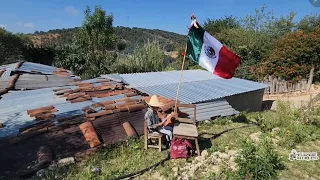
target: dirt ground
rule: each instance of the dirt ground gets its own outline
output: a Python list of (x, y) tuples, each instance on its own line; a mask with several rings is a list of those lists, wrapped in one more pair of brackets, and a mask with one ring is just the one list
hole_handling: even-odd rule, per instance
[(307, 105), (310, 100), (320, 93), (320, 86), (318, 85), (312, 85), (310, 92), (298, 92), (282, 94), (274, 95), (264, 95), (263, 101), (273, 101), (271, 109), (275, 109), (276, 107), (277, 102), (281, 101), (288, 102), (294, 107), (298, 108), (302, 106)]

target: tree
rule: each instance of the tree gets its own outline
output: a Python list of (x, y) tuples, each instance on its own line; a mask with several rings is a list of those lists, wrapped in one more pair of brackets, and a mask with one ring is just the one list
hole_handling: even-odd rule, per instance
[(204, 24), (204, 29), (212, 35), (215, 36), (217, 36), (224, 31), (231, 29), (240, 28), (240, 24), (238, 20), (235, 17), (231, 16), (226, 16), (225, 18), (215, 19), (207, 19), (206, 23), (205, 21)]
[(9, 32), (5, 29), (0, 27), (0, 63), (3, 63), (9, 61), (15, 61), (22, 58), (22, 50), (25, 45), (25, 44), (29, 42), (28, 39), (25, 38), (19, 35), (11, 34), (13, 33)]
[(164, 51), (160, 46), (159, 41), (155, 40), (151, 42), (149, 41), (141, 47), (134, 50), (133, 54), (131, 55), (126, 56), (119, 59), (118, 63), (114, 64), (113, 71), (119, 73), (129, 73), (146, 72), (150, 72), (163, 71), (165, 68), (166, 64), (165, 60)]
[(273, 48), (271, 56), (265, 59), (266, 66), (269, 68), (265, 70), (263, 75), (270, 74), (280, 77), (287, 80), (300, 80), (301, 78), (305, 78), (309, 76), (308, 85), (308, 90), (312, 83), (315, 69), (318, 69), (320, 64), (320, 26), (317, 26), (312, 32), (306, 33), (299, 31), (287, 34), (277, 40)]
[[(71, 53), (67, 55), (64, 59), (57, 57), (57, 59), (61, 62), (57, 62), (57, 64), (69, 69), (76, 73), (84, 78), (90, 78), (98, 76), (102, 74), (106, 74), (111, 72), (111, 67), (117, 58), (117, 54), (115, 50), (116, 49), (117, 39), (113, 29), (113, 15), (106, 15), (106, 12), (102, 8), (97, 6), (92, 14), (88, 6), (84, 13), (85, 17), (82, 26), (78, 30), (74, 36), (72, 40)], [(66, 54), (62, 52), (61, 55), (63, 56)]]
[(80, 50), (83, 50), (92, 54), (96, 52), (106, 52), (107, 50), (111, 50), (115, 49), (116, 37), (114, 33), (113, 26), (113, 15), (106, 15), (106, 13), (101, 7), (97, 6), (92, 14), (89, 7), (84, 11), (85, 17), (83, 23), (81, 27), (75, 35), (75, 37), (73, 40), (74, 47)]
[(269, 25), (267, 32), (267, 33), (271, 35), (273, 39), (275, 39), (286, 34), (292, 32), (296, 27), (296, 23), (293, 21), (296, 14), (296, 13), (292, 11), (286, 16), (281, 16), (280, 18), (276, 18), (268, 23)]
[(297, 25), (297, 29), (305, 32), (310, 32), (314, 30), (317, 26), (320, 26), (320, 14), (314, 14), (312, 15), (311, 15), (303, 17)]
[(54, 48), (50, 47), (36, 46), (32, 44), (28, 44), (30, 45), (25, 45), (22, 49), (22, 55), (24, 60), (31, 62), (43, 64), (51, 66), (53, 64), (55, 57), (55, 55), (56, 53)]
[(216, 20), (212, 20), (208, 19), (204, 24), (204, 28), (211, 34), (215, 37), (222, 43), (226, 45), (231, 50), (240, 56), (242, 60), (240, 67), (238, 68), (235, 76), (238, 77), (252, 80), (256, 78), (253, 73), (248, 71), (248, 67), (258, 64), (261, 60), (269, 55), (271, 51), (273, 41), (269, 39), (271, 39), (271, 35), (268, 34), (267, 31), (268, 26), (263, 24), (269, 23), (270, 15), (265, 12), (265, 7), (263, 7), (261, 11), (256, 9), (256, 15), (250, 15), (243, 19), (239, 22), (236, 18), (232, 17), (232, 16)]

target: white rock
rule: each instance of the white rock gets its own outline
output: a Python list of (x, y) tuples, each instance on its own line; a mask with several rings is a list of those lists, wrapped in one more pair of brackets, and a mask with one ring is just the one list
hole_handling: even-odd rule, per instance
[(186, 176), (181, 179), (183, 180), (189, 180), (189, 176)]
[(218, 158), (217, 160), (216, 158), (216, 163), (219, 164), (223, 161), (222, 160)]
[(209, 155), (207, 150), (203, 150), (201, 153), (201, 156), (207, 157)]
[(220, 170), (220, 166), (215, 166), (217, 165), (213, 166), (212, 166), (211, 170), (215, 173), (218, 173)]
[(95, 175), (99, 174), (101, 170), (99, 170), (101, 169), (96, 167), (91, 169), (91, 173)]
[(180, 169), (178, 167), (174, 167), (172, 168), (173, 172), (176, 172)]
[(233, 171), (236, 171), (237, 170), (237, 166), (235, 165), (230, 165), (230, 169)]
[(236, 156), (237, 155), (237, 151), (235, 150), (230, 150), (229, 152), (228, 150), (228, 155), (232, 156)]
[(259, 140), (259, 136), (263, 133), (261, 132), (258, 132), (251, 134), (250, 137), (254, 142), (259, 142), (260, 138)]
[(280, 128), (278, 127), (274, 128), (273, 127), (272, 132), (273, 134), (278, 132), (279, 130), (280, 132)]
[(224, 153), (220, 153), (219, 156), (220, 158), (225, 159), (229, 159), (230, 156), (228, 154)]
[(279, 141), (278, 139), (273, 138), (271, 139), (274, 144), (276, 145)]
[(218, 157), (214, 156), (212, 157), (212, 161), (214, 164), (218, 164), (221, 163), (222, 160)]
[(46, 170), (42, 169), (38, 171), (37, 170), (36, 175), (39, 177), (43, 177), (45, 175), (45, 171)]
[(218, 156), (220, 153), (218, 150), (217, 152), (213, 152), (212, 155), (214, 156)]
[(68, 165), (76, 163), (75, 162), (75, 158), (73, 157), (67, 157), (69, 158), (64, 158), (59, 160), (57, 163), (59, 167), (65, 166)]
[(228, 162), (230, 163), (230, 164), (235, 162), (235, 157), (233, 156), (231, 156)]
[(181, 176), (182, 176), (182, 180), (189, 180), (189, 177), (186, 172), (183, 172)]
[(195, 159), (196, 161), (201, 162), (205, 160), (205, 156), (197, 156)]

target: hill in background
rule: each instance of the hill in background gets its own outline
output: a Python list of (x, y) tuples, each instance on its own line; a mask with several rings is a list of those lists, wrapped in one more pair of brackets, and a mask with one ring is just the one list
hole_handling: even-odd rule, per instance
[[(182, 45), (186, 41), (186, 37), (183, 35), (171, 32), (155, 29), (150, 29), (138, 28), (134, 27), (132, 28), (119, 26), (114, 28), (116, 34), (120, 41), (125, 41), (126, 47), (123, 53), (132, 53), (135, 48), (141, 46), (149, 40), (157, 39), (164, 50), (168, 52), (173, 51), (178, 47)], [(50, 30), (46, 32), (41, 31), (37, 31), (33, 34), (29, 34), (29, 36), (34, 43), (38, 45), (47, 46), (47, 45), (52, 46), (62, 46), (69, 45), (72, 41), (73, 34), (78, 30), (78, 26), (74, 28)]]

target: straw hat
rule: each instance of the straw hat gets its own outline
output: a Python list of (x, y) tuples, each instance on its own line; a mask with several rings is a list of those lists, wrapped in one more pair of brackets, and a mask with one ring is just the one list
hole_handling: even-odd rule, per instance
[(161, 107), (165, 105), (163, 103), (159, 101), (158, 97), (155, 95), (153, 95), (148, 102), (146, 99), (146, 103), (150, 106), (155, 107)]

